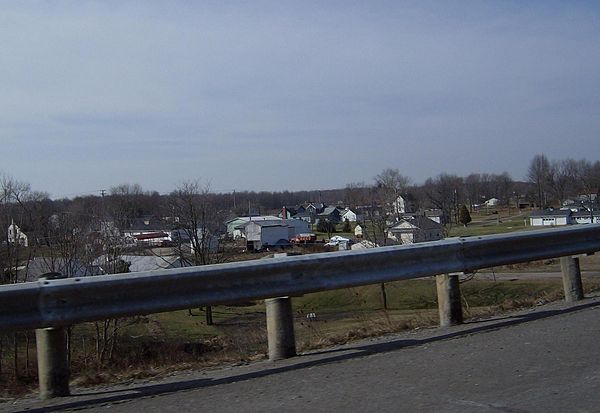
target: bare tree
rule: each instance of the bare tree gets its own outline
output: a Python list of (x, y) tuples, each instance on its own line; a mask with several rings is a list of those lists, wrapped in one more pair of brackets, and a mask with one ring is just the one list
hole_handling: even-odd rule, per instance
[[(224, 247), (218, 236), (218, 231), (220, 223), (219, 215), (215, 207), (209, 184), (202, 185), (199, 180), (183, 182), (171, 195), (171, 199), (174, 218), (175, 229), (178, 230), (178, 249), (181, 257), (186, 257), (189, 264), (194, 265), (203, 265), (221, 262), (224, 257), (223, 251)], [(206, 321), (208, 325), (213, 324), (211, 306), (206, 306)]]
[(508, 206), (510, 205), (510, 199), (513, 189), (513, 181), (510, 175), (506, 172), (499, 175), (491, 175), (491, 185), (493, 186), (493, 190), (492, 195), (498, 198), (503, 205)]
[[(32, 203), (39, 197), (44, 197), (43, 194), (31, 191), (29, 184), (19, 181), (4, 173), (0, 173), (0, 229), (2, 233), (0, 245), (0, 269), (2, 269), (2, 283), (17, 283), (27, 280), (26, 271), (21, 270), (30, 260), (34, 250), (29, 244), (29, 237), (34, 238), (32, 233), (25, 237), (20, 236), (23, 229), (32, 230), (33, 214)], [(25, 347), (23, 352), (25, 356), (24, 368), (26, 377), (30, 375), (30, 361), (29, 357), (30, 337), (29, 332), (22, 333), (16, 332), (12, 334), (13, 374), (15, 379), (20, 377), (20, 344), (23, 340), (19, 338), (24, 335)], [(4, 338), (0, 335), (0, 352), (2, 351)], [(7, 230), (11, 228), (11, 238)]]
[(571, 159), (566, 159), (564, 160), (558, 160), (552, 161), (548, 170), (548, 184), (549, 188), (552, 193), (554, 198), (560, 206), (564, 202), (569, 192), (575, 189), (577, 170), (577, 162)]
[(138, 184), (121, 184), (110, 189), (110, 195), (106, 201), (106, 211), (114, 220), (116, 225), (119, 229), (123, 230), (129, 227), (134, 219), (139, 217), (144, 214), (141, 201), (144, 194), (143, 188)]
[(582, 192), (586, 194), (591, 201), (593, 195), (597, 195), (600, 190), (600, 161), (596, 161), (593, 163), (587, 160), (583, 159), (578, 161), (577, 162), (576, 170), (577, 172), (577, 181), (579, 182), (579, 186)]
[(550, 163), (547, 157), (543, 154), (537, 154), (532, 160), (529, 167), (527, 176), (528, 180), (536, 186), (538, 207), (543, 208), (547, 203), (547, 195), (550, 167)]
[(439, 175), (433, 179), (431, 178), (427, 179), (424, 185), (424, 191), (429, 201), (432, 206), (441, 210), (445, 218), (446, 224), (448, 224), (451, 217), (454, 217), (455, 224), (458, 219), (457, 213), (459, 203), (462, 203), (462, 193), (463, 181), (461, 177), (444, 173)]
[(376, 186), (380, 189), (384, 204), (383, 207), (390, 207), (390, 213), (396, 215), (398, 221), (401, 217), (400, 209), (397, 204), (398, 199), (405, 191), (410, 182), (409, 178), (401, 174), (398, 169), (386, 168), (380, 174), (375, 177)]
[[(376, 186), (371, 188), (370, 195), (371, 205), (364, 210), (364, 221), (360, 224), (363, 228), (363, 237), (376, 246), (385, 246), (388, 242), (388, 233), (389, 221), (387, 213), (386, 202), (389, 198), (389, 194), (384, 188)], [(383, 309), (388, 310), (388, 301), (385, 283), (380, 283), (380, 289)]]
[(369, 205), (370, 201), (370, 196), (371, 188), (363, 182), (353, 182), (346, 185), (344, 194), (344, 198), (346, 205), (352, 208), (359, 206), (364, 206)]
[(472, 213), (473, 209), (473, 206), (480, 203), (482, 198), (482, 189), (481, 174), (474, 173), (467, 176), (464, 180), (464, 184), (466, 196), (468, 201), (469, 209)]

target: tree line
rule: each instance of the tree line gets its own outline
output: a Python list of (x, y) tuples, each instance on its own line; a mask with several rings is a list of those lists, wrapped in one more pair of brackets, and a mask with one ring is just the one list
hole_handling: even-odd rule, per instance
[(545, 207), (561, 204), (570, 197), (575, 197), (579, 195), (586, 195), (590, 201), (597, 196), (600, 186), (600, 161), (596, 161), (592, 162), (585, 159), (576, 160), (571, 158), (553, 160), (549, 160), (545, 154), (538, 154), (531, 161), (528, 169), (527, 178), (535, 186), (535, 194), (537, 205)]

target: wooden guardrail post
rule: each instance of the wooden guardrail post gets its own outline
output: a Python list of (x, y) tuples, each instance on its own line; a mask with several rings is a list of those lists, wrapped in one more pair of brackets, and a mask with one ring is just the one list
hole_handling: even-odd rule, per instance
[(582, 300), (584, 297), (580, 268), (579, 258), (573, 257), (561, 257), (560, 260), (564, 290), (565, 297), (565, 301), (572, 302)]
[[(62, 327), (55, 328), (44, 328), (36, 330), (36, 340), (38, 371), (39, 389), (40, 398), (47, 399), (55, 397), (66, 396), (70, 394), (69, 384), (70, 372), (67, 347), (66, 328)], [(42, 281), (53, 279), (66, 278), (58, 273), (50, 273), (39, 279)]]
[(460, 292), (459, 279), (457, 274), (441, 274), (436, 276), (436, 285), (438, 301), (438, 306), (440, 322), (440, 326), (445, 327), (460, 324), (463, 322), (463, 318)]

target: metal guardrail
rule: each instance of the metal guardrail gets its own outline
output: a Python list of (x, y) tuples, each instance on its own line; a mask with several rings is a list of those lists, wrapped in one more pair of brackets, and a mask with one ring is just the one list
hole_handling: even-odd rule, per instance
[(87, 321), (168, 311), (273, 297), (302, 295), (308, 293), (406, 279), (417, 278), (452, 272), (468, 272), (477, 269), (542, 259), (595, 252), (600, 250), (600, 224), (588, 224), (570, 228), (550, 229), (500, 235), (449, 239), (441, 241), (357, 251), (349, 251), (288, 257), (275, 259), (191, 267), (178, 269), (32, 282), (0, 286), (0, 330), (10, 330), (65, 326)]

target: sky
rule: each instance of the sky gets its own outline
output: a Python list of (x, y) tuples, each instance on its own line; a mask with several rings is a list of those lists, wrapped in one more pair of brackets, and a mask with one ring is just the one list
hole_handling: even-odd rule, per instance
[(523, 179), (532, 156), (543, 152), (551, 159), (600, 159), (600, 2), (506, 1), (370, 1), (348, 1), (239, 1), (1, 1), (0, 11), (0, 170), (56, 197), (94, 194), (122, 183), (139, 183), (146, 189), (167, 193), (186, 180), (209, 182), (214, 191), (329, 189), (360, 181), (369, 182), (385, 168), (397, 168), (417, 184), (442, 172), (464, 175), (474, 172), (509, 173), (515, 179)]

